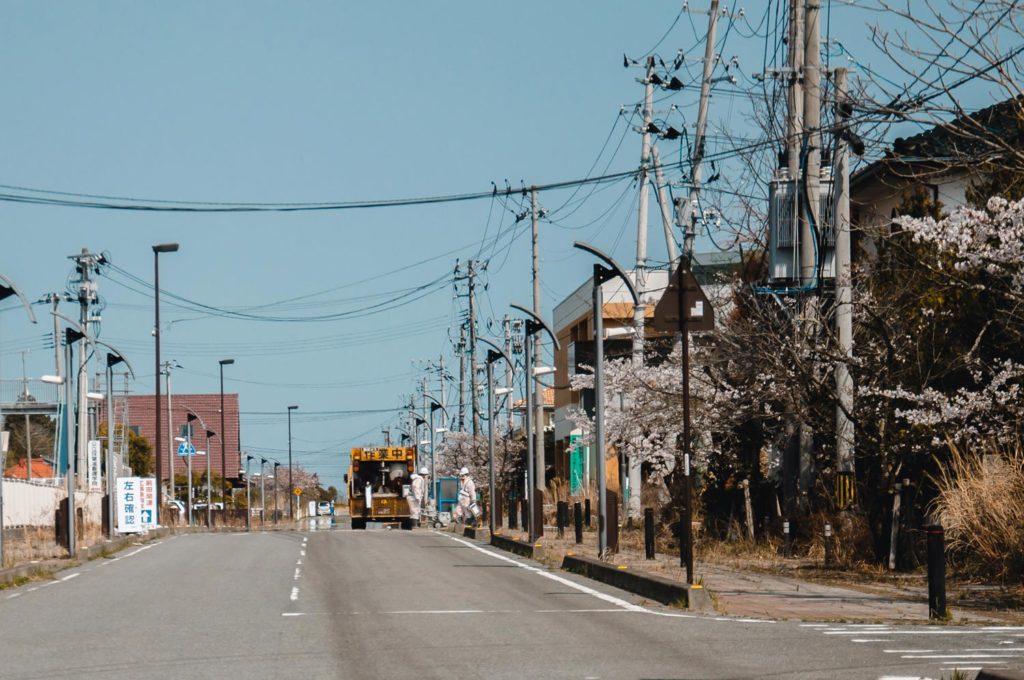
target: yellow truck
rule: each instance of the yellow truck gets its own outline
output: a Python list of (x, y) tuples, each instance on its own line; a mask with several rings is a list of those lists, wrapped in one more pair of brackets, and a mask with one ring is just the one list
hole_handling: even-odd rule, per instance
[(352, 529), (365, 529), (367, 522), (398, 524), (404, 529), (412, 529), (413, 522), (406, 498), (416, 462), (416, 447), (351, 448), (350, 466), (345, 478), (348, 491), (349, 512)]

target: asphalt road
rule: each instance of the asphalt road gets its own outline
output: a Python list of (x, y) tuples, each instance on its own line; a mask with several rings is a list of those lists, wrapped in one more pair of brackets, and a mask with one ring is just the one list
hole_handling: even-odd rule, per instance
[(336, 531), (183, 535), (140, 546), (57, 575), (57, 579), (0, 592), (0, 678), (417, 678), (572, 678), (576, 679), (663, 678), (814, 678), (951, 677), (953, 667), (1020, 663), (1024, 654), (1024, 629), (815, 625), (696, 616), (645, 602), (627, 593), (532, 563), (454, 536), (426, 531)]

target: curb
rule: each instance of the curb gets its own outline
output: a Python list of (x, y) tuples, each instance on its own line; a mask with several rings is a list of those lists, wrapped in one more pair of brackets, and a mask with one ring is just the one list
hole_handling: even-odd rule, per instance
[(525, 557), (538, 560), (544, 551), (540, 543), (532, 544), (526, 541), (521, 541), (500, 534), (490, 535), (490, 545), (503, 550)]
[(1024, 680), (1024, 672), (1019, 671), (983, 669), (975, 676), (976, 680)]
[(464, 537), (485, 542), (488, 542), (490, 538), (490, 534), (489, 529), (482, 527), (465, 527), (463, 533)]
[(142, 536), (136, 535), (125, 536), (95, 544), (86, 548), (78, 549), (76, 558), (60, 558), (18, 565), (7, 569), (0, 570), (0, 587), (11, 585), (21, 579), (70, 569), (97, 558), (106, 553), (116, 553), (138, 542), (149, 542), (166, 536), (175, 533), (171, 528), (162, 527), (151, 531)]
[(568, 554), (563, 559), (561, 568), (667, 605), (677, 606), (692, 610), (712, 612), (713, 608), (708, 591), (701, 586), (692, 586), (659, 576), (636, 571), (631, 571), (624, 566), (614, 565), (591, 558)]

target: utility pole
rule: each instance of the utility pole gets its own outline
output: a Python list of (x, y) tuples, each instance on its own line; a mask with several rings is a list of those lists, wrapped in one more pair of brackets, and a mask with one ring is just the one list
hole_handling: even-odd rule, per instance
[(699, 200), (703, 170), (702, 163), (705, 152), (706, 140), (705, 136), (712, 76), (715, 58), (714, 49), (719, 11), (719, 0), (712, 0), (709, 12), (709, 21), (698, 110), (691, 167), (691, 187), (689, 195), (689, 205), (691, 213), (689, 228), (685, 235), (684, 256), (692, 259), (694, 251), (694, 241), (697, 221), (702, 218)]
[(472, 421), (471, 425), (474, 442), (481, 429), (479, 394), (477, 388), (476, 331), (475, 280), (477, 263), (473, 260), (469, 260), (467, 267), (469, 312), (468, 322), (469, 326), (469, 348), (470, 360), (469, 364), (470, 382), (470, 399), (472, 415)]
[[(510, 362), (506, 362), (505, 386), (509, 391), (506, 396), (507, 412), (507, 423), (509, 440), (512, 436), (514, 423), (513, 406), (513, 367)], [(513, 348), (511, 326), (511, 318), (506, 314), (503, 319), (503, 327), (505, 343), (505, 355), (511, 358), (513, 355)]]
[(835, 371), (837, 398), (836, 421), (836, 468), (840, 475), (846, 475), (852, 478), (854, 473), (854, 424), (850, 416), (854, 407), (854, 383), (848, 366), (853, 356), (852, 315), (852, 298), (850, 224), (849, 164), (849, 147), (846, 135), (840, 126), (847, 125), (847, 69), (838, 67), (835, 72), (835, 79), (837, 135), (833, 173), (835, 185), (835, 233), (836, 329), (840, 359), (836, 364)]
[[(820, 51), (820, 6), (817, 0), (809, 0), (805, 6), (803, 89), (803, 135), (806, 147), (803, 176), (797, 180), (806, 190), (806, 204), (801, 214), (800, 245), (801, 279), (802, 286), (809, 289), (818, 282), (819, 265), (815, 237), (821, 230), (819, 205), (821, 144), (820, 117), (821, 92)], [(799, 426), (799, 456), (798, 501), (800, 508), (805, 510), (812, 477), (813, 429), (803, 416)], [(801, 334), (804, 342), (817, 331), (818, 303), (814, 295), (804, 295), (802, 315), (806, 333)]]
[(652, 160), (655, 172), (655, 185), (660, 209), (668, 259), (669, 262), (674, 262), (677, 257), (676, 244), (673, 234), (673, 221), (666, 191), (666, 186), (658, 146), (652, 143), (651, 148)]
[(458, 422), (457, 427), (460, 432), (465, 432), (465, 370), (466, 366), (465, 355), (466, 340), (465, 335), (465, 326), (460, 324), (460, 336), (457, 349), (459, 356), (459, 397)]
[[(446, 415), (447, 413), (447, 403), (445, 385), (445, 377), (446, 377), (444, 365), (444, 357), (443, 353), (439, 355), (439, 381), (440, 403)], [(443, 426), (448, 427), (447, 423)]]
[[(86, 470), (86, 456), (88, 441), (88, 369), (87, 365), (89, 354), (88, 348), (83, 346), (79, 354), (77, 386), (78, 390), (77, 439), (76, 464), (75, 469), (78, 489), (84, 488), (86, 480), (82, 473)], [(87, 248), (83, 248), (80, 254), (68, 257), (75, 261), (78, 275), (78, 301), (80, 305), (80, 325), (85, 331), (90, 331), (90, 306), (97, 298), (97, 284), (92, 278), (92, 272), (105, 260), (101, 255), (90, 253)]]
[[(534, 467), (535, 479), (531, 480), (538, 497), (530, 499), (532, 513), (534, 517), (543, 518), (543, 491), (545, 487), (545, 467), (544, 398), (541, 383), (527, 371), (527, 389), (532, 391), (534, 395), (533, 403), (535, 410), (533, 421), (536, 428), (534, 450), (535, 458)], [(531, 199), (533, 312), (538, 318), (542, 318), (539, 270), (539, 213), (536, 186), (532, 186), (530, 191)], [(541, 341), (533, 342), (533, 365), (536, 369), (542, 366), (542, 354)], [(543, 522), (539, 521), (536, 530), (538, 536), (543, 536)]]
[[(634, 333), (632, 345), (632, 360), (634, 369), (638, 370), (644, 363), (645, 318), (646, 308), (646, 274), (649, 190), (651, 162), (651, 139), (650, 128), (653, 116), (653, 98), (655, 67), (655, 58), (651, 56), (647, 57), (645, 77), (641, 81), (644, 85), (644, 97), (640, 172), (636, 253), (636, 264), (634, 274), (634, 284), (640, 301), (634, 308)], [(641, 472), (639, 456), (630, 456), (627, 463), (625, 449), (619, 453), (624, 458), (621, 470), (628, 471), (625, 479), (620, 479), (622, 514), (630, 522), (641, 517)], [(596, 342), (603, 342), (603, 338), (596, 338)], [(604, 310), (594, 310), (602, 314)]]
[(168, 485), (169, 499), (174, 500), (175, 496), (174, 463), (174, 457), (176, 454), (176, 448), (174, 442), (172, 403), (171, 376), (172, 361), (166, 361), (163, 366), (164, 374), (166, 377), (165, 389), (167, 397), (167, 431), (169, 441), (167, 455)]

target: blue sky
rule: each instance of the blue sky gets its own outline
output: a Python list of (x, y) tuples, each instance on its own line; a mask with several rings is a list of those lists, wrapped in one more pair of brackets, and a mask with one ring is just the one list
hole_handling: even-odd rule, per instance
[[(136, 198), (223, 202), (334, 202), (457, 194), (490, 190), (491, 184), (544, 184), (638, 166), (640, 139), (630, 128), (631, 114), (642, 95), (638, 69), (623, 69), (623, 53), (639, 59), (654, 45), (668, 63), (680, 47), (698, 59), (707, 16), (680, 11), (680, 2), (337, 2), (15, 2), (6, 3), (0, 28), (0, 59), (5, 64), (0, 185)], [(4, 239), (0, 269), (33, 299), (64, 288), (74, 254), (84, 247), (108, 254), (118, 268), (151, 282), (153, 243), (179, 242), (181, 251), (161, 258), (161, 287), (186, 298), (233, 311), (301, 297), (300, 301), (259, 309), (260, 314), (294, 317), (345, 312), (375, 304), (449, 275), (458, 257), (490, 259), (479, 301), (484, 334), (487, 318), (500, 319), (512, 301), (530, 304), (530, 239), (512, 215), (524, 206), (518, 197), (423, 206), (347, 211), (207, 214), (109, 211), (0, 202)], [(451, 284), (435, 283), (429, 296), (371, 315), (331, 322), (258, 322), (206, 317), (164, 305), (163, 356), (183, 365), (174, 375), (175, 393), (217, 391), (217, 359), (234, 356), (225, 389), (241, 393), (243, 448), (286, 460), (285, 405), (300, 404), (293, 426), (296, 462), (340, 488), (344, 450), (379, 440), (379, 425), (397, 421), (390, 413), (338, 418), (314, 412), (395, 408), (412, 389), (423, 362), (451, 352), (448, 332), (466, 303), (454, 298)], [(544, 313), (589, 275), (590, 261), (570, 247), (575, 239), (587, 240), (627, 262), (635, 257), (636, 189), (626, 181), (586, 190), (543, 192), (540, 203), (553, 215), (541, 228)], [(105, 303), (100, 337), (126, 351), (138, 371), (137, 393), (153, 392), (151, 292), (113, 271), (98, 283)], [(40, 348), (47, 321), (33, 328), (7, 304), (0, 316), (0, 376), (20, 378), (23, 348), (30, 377), (52, 372), (52, 352)], [(739, 59), (744, 88), (764, 66), (763, 12), (773, 22), (775, 4), (748, 3), (747, 16), (719, 29), (721, 52)], [(830, 30), (866, 65), (878, 58), (865, 38), (874, 13), (836, 4)], [(718, 88), (711, 109), (712, 125), (755, 136), (744, 114), (747, 99)], [(659, 94), (658, 110), (682, 125), (695, 119), (696, 87), (670, 97)], [(651, 211), (650, 259), (665, 260), (656, 209)], [(679, 150), (664, 146), (667, 162)]]

